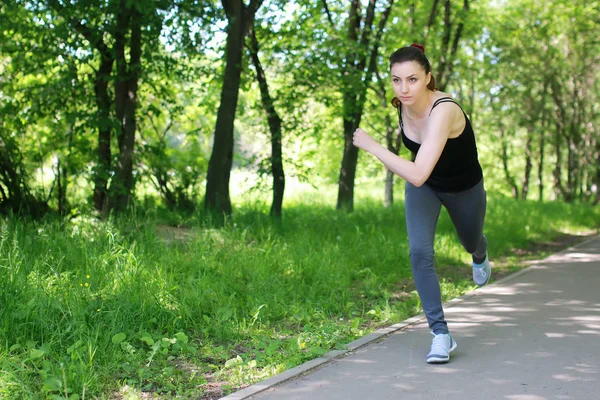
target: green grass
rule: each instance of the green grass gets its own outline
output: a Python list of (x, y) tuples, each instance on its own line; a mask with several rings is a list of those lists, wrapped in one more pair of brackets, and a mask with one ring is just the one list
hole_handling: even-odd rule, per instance
[[(234, 217), (219, 228), (204, 222), (203, 215), (180, 216), (155, 213), (105, 222), (81, 217), (68, 222), (53, 220), (35, 223), (11, 219), (2, 220), (0, 244), (0, 398), (29, 399), (139, 398), (141, 392), (152, 392), (155, 398), (203, 398), (217, 388), (227, 392), (276, 374), (345, 344), (381, 326), (389, 325), (420, 312), (418, 299), (412, 285), (402, 201), (387, 209), (369, 195), (358, 197), (355, 212), (349, 214), (337, 212), (321, 198), (306, 195), (287, 202), (283, 221), (275, 224), (266, 214), (269, 204), (253, 201), (238, 203)], [(581, 204), (522, 202), (489, 195), (486, 228), (492, 259), (504, 259), (506, 271), (517, 270), (523, 257), (514, 252), (567, 233), (575, 234), (600, 227), (600, 209)], [(454, 298), (475, 288), (470, 279), (469, 255), (460, 247), (448, 215), (442, 213), (436, 239), (436, 251), (444, 299)], [(165, 240), (156, 227), (166, 222), (186, 225), (183, 239)]]

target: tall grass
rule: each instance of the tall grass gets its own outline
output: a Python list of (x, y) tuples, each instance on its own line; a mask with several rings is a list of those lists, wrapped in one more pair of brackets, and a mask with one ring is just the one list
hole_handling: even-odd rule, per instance
[[(33, 223), (10, 219), (2, 220), (0, 243), (0, 398), (67, 398), (71, 399), (128, 397), (145, 390), (164, 397), (202, 397), (219, 382), (225, 392), (262, 379), (343, 345), (375, 328), (397, 322), (419, 312), (419, 301), (412, 284), (402, 202), (386, 209), (370, 196), (358, 199), (355, 212), (348, 214), (334, 211), (320, 200), (287, 203), (282, 223), (273, 222), (266, 214), (267, 204), (258, 202), (239, 204), (234, 217), (218, 227), (204, 222), (203, 215), (166, 217), (185, 224), (184, 239), (166, 240), (156, 226), (166, 218), (157, 214), (101, 222), (91, 218), (80, 218), (68, 222), (55, 220)], [(599, 229), (600, 209), (580, 204), (522, 202), (490, 196), (486, 225), (492, 259), (513, 255), (513, 249), (529, 247), (532, 242), (547, 241), (560, 234)], [(469, 256), (460, 246), (448, 215), (442, 213), (437, 233), (436, 250), (444, 298), (455, 297), (475, 288), (470, 280)]]

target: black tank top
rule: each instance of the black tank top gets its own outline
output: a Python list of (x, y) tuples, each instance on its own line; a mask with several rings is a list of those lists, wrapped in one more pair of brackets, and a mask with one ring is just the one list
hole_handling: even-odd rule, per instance
[[(431, 188), (440, 192), (460, 192), (471, 188), (479, 183), (483, 177), (482, 169), (478, 160), (478, 155), (474, 132), (469, 119), (463, 111), (466, 122), (463, 132), (457, 137), (448, 139), (439, 159), (430, 176), (425, 183)], [(400, 122), (402, 138), (404, 144), (413, 154), (413, 161), (414, 161), (421, 145), (409, 139), (404, 133), (402, 121), (400, 117)], [(448, 97), (437, 99), (432, 107), (432, 110), (439, 104), (446, 102), (452, 102), (456, 104), (460, 107), (455, 101)]]

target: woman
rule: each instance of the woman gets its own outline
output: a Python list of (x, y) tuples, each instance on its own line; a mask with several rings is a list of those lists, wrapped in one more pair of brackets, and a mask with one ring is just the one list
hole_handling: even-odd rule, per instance
[(484, 188), (482, 169), (479, 163), (473, 129), (468, 118), (459, 105), (447, 94), (436, 90), (430, 64), (421, 45), (413, 45), (396, 50), (390, 57), (390, 67), (393, 89), (396, 96), (392, 103), (399, 109), (401, 131), (403, 143), (413, 154), (413, 161), (400, 158), (380, 145), (359, 127), (354, 134), (354, 145), (374, 155), (389, 169), (406, 181), (405, 196), (406, 222), (409, 241), (411, 266), (416, 287), (430, 328), (434, 336), (430, 352), (425, 360), (429, 363), (444, 363), (449, 361), (450, 354), (457, 346), (450, 334), (443, 313), (439, 283), (434, 266), (434, 239), (436, 226), (442, 205), (447, 209), (462, 245), (472, 255), (473, 279), (478, 286), (484, 285), (490, 280), (491, 270), (487, 254), (487, 241), (483, 233), (483, 228), (486, 206), (486, 192)]

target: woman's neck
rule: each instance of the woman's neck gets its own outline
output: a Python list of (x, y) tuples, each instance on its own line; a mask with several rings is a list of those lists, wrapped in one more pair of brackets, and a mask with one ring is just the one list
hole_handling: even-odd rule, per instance
[(434, 93), (428, 89), (426, 93), (420, 100), (420, 101), (412, 105), (405, 107), (405, 113), (408, 118), (414, 120), (418, 120), (423, 118), (427, 116), (428, 111), (431, 105), (431, 97)]

